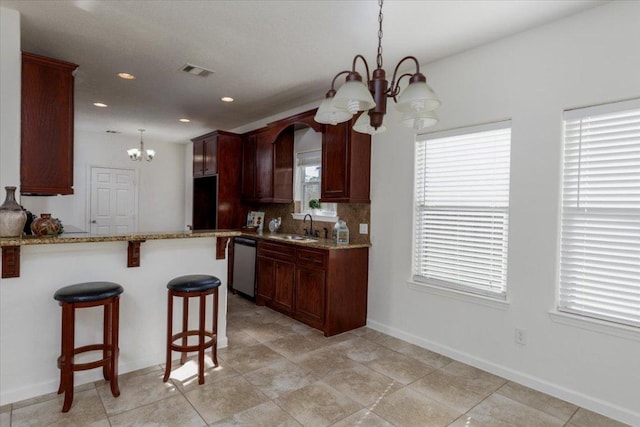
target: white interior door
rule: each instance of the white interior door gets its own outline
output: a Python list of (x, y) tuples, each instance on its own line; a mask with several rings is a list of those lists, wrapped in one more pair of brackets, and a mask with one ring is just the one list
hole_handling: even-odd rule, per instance
[(93, 167), (91, 171), (91, 200), (90, 225), (91, 233), (100, 235), (111, 234), (124, 234), (136, 231), (135, 226), (136, 209), (135, 202), (135, 171), (126, 169), (116, 169)]

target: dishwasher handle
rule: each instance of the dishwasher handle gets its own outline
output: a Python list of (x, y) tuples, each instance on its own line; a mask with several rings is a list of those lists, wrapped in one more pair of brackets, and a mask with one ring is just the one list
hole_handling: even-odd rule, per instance
[(242, 237), (235, 237), (234, 240), (235, 244), (238, 244), (247, 246), (256, 247), (257, 243), (255, 239), (246, 238)]

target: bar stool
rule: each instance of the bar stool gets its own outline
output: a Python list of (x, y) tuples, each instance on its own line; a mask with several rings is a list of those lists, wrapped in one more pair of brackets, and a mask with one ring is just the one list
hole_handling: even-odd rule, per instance
[[(57, 361), (60, 372), (60, 383), (58, 394), (65, 393), (62, 412), (68, 412), (72, 404), (74, 389), (74, 372), (96, 368), (102, 366), (104, 379), (110, 382), (111, 391), (114, 397), (118, 397), (120, 393), (117, 380), (118, 372), (118, 365), (119, 295), (123, 293), (123, 288), (118, 284), (110, 282), (87, 282), (67, 286), (59, 289), (55, 292), (54, 297), (62, 308), (62, 322), (61, 355)], [(75, 309), (86, 308), (104, 306), (103, 344), (94, 344), (75, 348)], [(85, 363), (74, 363), (75, 355), (86, 352), (102, 350), (103, 354), (101, 360)]]
[[(214, 366), (218, 367), (217, 354), (217, 324), (218, 302), (218, 289), (221, 283), (219, 279), (214, 276), (197, 274), (182, 276), (173, 279), (167, 284), (168, 292), (168, 312), (167, 335), (166, 366), (163, 381), (168, 381), (171, 370), (171, 359), (172, 351), (177, 351), (181, 353), (180, 365), (185, 363), (188, 352), (198, 351), (198, 376), (199, 384), (204, 384), (204, 354), (206, 349), (211, 347), (211, 353)], [(183, 297), (182, 332), (173, 335), (173, 297)], [(189, 308), (189, 298), (199, 297), (199, 323), (197, 329), (188, 330)], [(208, 295), (213, 295), (213, 317), (211, 330), (206, 330), (205, 316), (206, 312), (206, 299)], [(188, 345), (188, 336), (198, 336), (198, 343), (194, 345)], [(181, 339), (181, 345), (175, 342)], [(206, 336), (209, 340), (205, 341)]]

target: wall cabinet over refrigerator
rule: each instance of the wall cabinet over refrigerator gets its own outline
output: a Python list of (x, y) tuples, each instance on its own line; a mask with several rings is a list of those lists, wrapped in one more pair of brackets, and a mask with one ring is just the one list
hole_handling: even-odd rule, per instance
[(220, 136), (217, 131), (194, 139), (192, 140), (193, 144), (193, 177), (196, 178), (206, 176), (212, 176), (217, 174), (217, 160), (218, 138)]
[(22, 194), (46, 195), (73, 194), (74, 120), (74, 79), (73, 74), (79, 65), (27, 53), (22, 53), (21, 121), (21, 185), (20, 190)]
[(242, 141), (240, 135), (222, 131), (216, 131), (193, 139), (193, 175), (194, 179), (193, 190), (193, 229), (229, 229), (238, 228), (243, 225), (244, 217), (240, 199), (242, 160)]

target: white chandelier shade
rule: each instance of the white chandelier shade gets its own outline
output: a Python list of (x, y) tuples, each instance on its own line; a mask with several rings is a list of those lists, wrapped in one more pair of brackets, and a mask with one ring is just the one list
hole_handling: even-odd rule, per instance
[(376, 104), (370, 92), (361, 80), (351, 80), (342, 85), (337, 92), (332, 102), (332, 106), (338, 109), (345, 109), (353, 115), (359, 111), (364, 111), (375, 107)]
[(398, 98), (396, 109), (401, 112), (421, 112), (432, 111), (439, 107), (441, 102), (429, 85), (425, 82), (415, 82), (408, 85)]
[(314, 120), (319, 123), (326, 124), (334, 125), (350, 120), (352, 117), (354, 115), (345, 109), (338, 108), (332, 105), (333, 96), (324, 99), (318, 108)]

